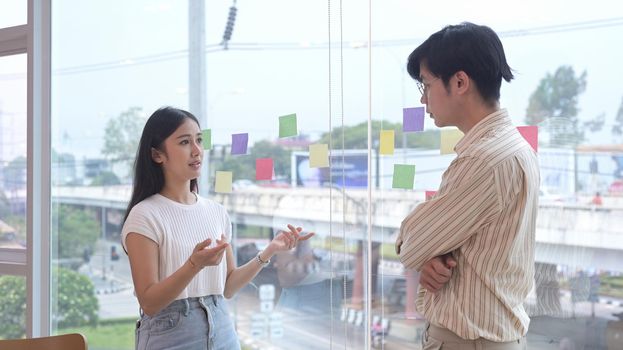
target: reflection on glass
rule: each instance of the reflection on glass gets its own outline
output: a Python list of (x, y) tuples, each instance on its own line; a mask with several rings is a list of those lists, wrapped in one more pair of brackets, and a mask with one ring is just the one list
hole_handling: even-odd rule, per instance
[(26, 247), (26, 229), (27, 169), (26, 128), (27, 124), (26, 79), (26, 54), (0, 57), (0, 247), (21, 249)]

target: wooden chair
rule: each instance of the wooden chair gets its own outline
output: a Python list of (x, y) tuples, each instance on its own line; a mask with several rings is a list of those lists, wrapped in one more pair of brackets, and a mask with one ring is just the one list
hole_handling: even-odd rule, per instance
[(70, 333), (72, 334), (67, 334), (45, 337), (24, 339), (4, 340), (0, 340), (0, 350), (81, 350), (88, 350), (86, 339), (82, 334), (76, 333)]

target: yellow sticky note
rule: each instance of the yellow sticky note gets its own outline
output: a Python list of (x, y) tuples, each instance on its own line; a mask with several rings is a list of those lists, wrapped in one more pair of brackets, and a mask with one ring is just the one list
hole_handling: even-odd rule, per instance
[(220, 193), (232, 193), (232, 183), (233, 173), (226, 171), (216, 171), (215, 188), (215, 192)]
[(328, 144), (313, 144), (309, 146), (309, 159), (311, 168), (317, 168), (328, 167), (329, 163)]
[(449, 129), (447, 130), (441, 130), (441, 141), (440, 150), (442, 155), (447, 154), (455, 153), (454, 148), (458, 141), (462, 138), (464, 134), (460, 130), (456, 129)]
[(394, 143), (395, 135), (394, 130), (381, 130), (380, 135), (380, 154), (383, 155), (393, 155), (394, 153)]

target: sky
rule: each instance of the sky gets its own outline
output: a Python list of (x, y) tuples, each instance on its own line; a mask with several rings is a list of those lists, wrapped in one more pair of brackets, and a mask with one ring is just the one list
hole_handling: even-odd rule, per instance
[[(207, 53), (207, 115), (200, 117), (204, 125), (213, 129), (214, 144), (228, 144), (232, 133), (248, 132), (250, 145), (259, 140), (277, 138), (279, 116), (297, 112), (300, 131), (315, 137), (335, 126), (357, 124), (367, 120), (371, 93), (372, 118), (400, 123), (403, 107), (419, 106), (419, 94), (413, 80), (405, 72), (407, 55), (428, 36), (446, 25), (467, 21), (488, 25), (500, 33), (509, 63), (515, 71), (516, 79), (502, 87), (501, 105), (508, 109), (516, 124), (522, 125), (529, 97), (543, 77), (563, 65), (571, 65), (578, 74), (587, 71), (587, 89), (579, 98), (580, 118), (586, 120), (605, 112), (608, 130), (623, 97), (623, 90), (618, 82), (623, 75), (623, 48), (618, 44), (623, 36), (623, 25), (522, 36), (501, 35), (512, 31), (614, 18), (623, 13), (623, 5), (616, 1), (552, 1), (497, 1), (460, 1), (422, 2), (402, 0), (372, 1), (371, 22), (366, 1), (346, 0), (328, 2), (272, 0), (236, 0), (238, 10), (230, 50), (212, 49)], [(92, 1), (64, 0), (53, 2), (52, 57), (53, 77), (52, 86), (53, 140), (56, 150), (74, 153), (78, 157), (100, 157), (106, 122), (131, 107), (141, 107), (146, 118), (157, 107), (168, 105), (188, 108), (188, 64), (185, 52), (188, 46), (188, 12), (186, 2), (177, 0)], [(231, 1), (209, 0), (206, 5), (206, 46), (220, 43)], [(590, 136), (589, 142), (602, 143), (612, 141), (609, 132)], [(370, 62), (366, 45), (370, 31), (373, 41), (383, 45), (373, 46)], [(0, 107), (16, 100), (4, 92), (0, 98)], [(3, 2), (3, 7), (10, 9), (16, 2)], [(432, 121), (426, 120), (425, 128), (434, 128)], [(0, 25), (7, 22), (2, 16), (0, 10)], [(329, 51), (326, 45), (330, 40), (333, 45)], [(0, 79), (6, 68), (0, 68)], [(234, 49), (244, 44), (245, 49)]]

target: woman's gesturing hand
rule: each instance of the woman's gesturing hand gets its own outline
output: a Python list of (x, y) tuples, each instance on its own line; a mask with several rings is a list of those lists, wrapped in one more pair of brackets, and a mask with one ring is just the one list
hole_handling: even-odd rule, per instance
[(221, 263), (226, 248), (230, 245), (226, 241), (225, 236), (221, 234), (221, 238), (216, 240), (216, 246), (210, 247), (212, 241), (211, 239), (207, 239), (200, 243), (195, 246), (193, 252), (189, 258), (190, 263), (193, 267), (202, 268), (206, 266), (215, 266)]
[(296, 247), (299, 241), (304, 241), (312, 237), (315, 233), (311, 232), (304, 235), (300, 235), (300, 233), (303, 229), (300, 227), (296, 227), (296, 228), (292, 225), (288, 225), (288, 230), (279, 232), (270, 243), (269, 246), (272, 250), (274, 252), (284, 251), (292, 249)]

